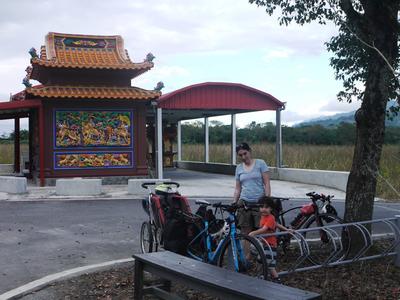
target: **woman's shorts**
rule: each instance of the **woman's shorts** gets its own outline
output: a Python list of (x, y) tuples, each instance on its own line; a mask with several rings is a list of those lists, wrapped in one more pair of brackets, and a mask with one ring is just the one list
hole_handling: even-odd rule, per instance
[[(260, 213), (258, 209), (249, 209), (247, 210), (243, 208), (241, 208), (240, 210), (239, 208), (237, 215), (239, 228), (244, 229), (250, 230), (251, 231), (258, 228), (260, 223), (260, 217), (261, 217)], [(239, 206), (240, 205), (245, 203), (241, 198), (238, 202)]]

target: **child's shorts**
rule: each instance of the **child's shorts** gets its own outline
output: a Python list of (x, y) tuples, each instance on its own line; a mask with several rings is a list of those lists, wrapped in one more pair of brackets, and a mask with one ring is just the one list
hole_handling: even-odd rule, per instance
[(267, 264), (269, 269), (274, 268), (276, 267), (277, 249), (274, 247), (269, 248), (268, 246), (264, 246), (264, 252), (266, 259)]

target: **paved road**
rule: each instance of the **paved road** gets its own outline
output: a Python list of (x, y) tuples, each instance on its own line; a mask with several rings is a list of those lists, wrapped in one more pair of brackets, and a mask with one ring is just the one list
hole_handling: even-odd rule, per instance
[[(127, 258), (139, 251), (139, 232), (140, 224), (146, 218), (139, 200), (92, 200), (90, 201), (57, 201), (29, 202), (0, 202), (0, 294), (31, 281), (53, 273), (72, 268), (116, 259)], [(389, 217), (400, 213), (400, 204), (386, 204), (376, 203), (374, 218)], [(300, 205), (306, 201), (303, 200), (294, 200), (284, 205)], [(341, 216), (343, 211), (343, 202), (335, 202)], [(213, 199), (207, 198), (212, 201), (225, 200), (228, 198)]]

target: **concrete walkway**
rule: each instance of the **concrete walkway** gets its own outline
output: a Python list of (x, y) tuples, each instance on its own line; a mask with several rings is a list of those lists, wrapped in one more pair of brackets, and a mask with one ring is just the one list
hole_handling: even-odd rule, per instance
[[(168, 178), (181, 184), (180, 190), (181, 194), (194, 198), (233, 198), (235, 182), (234, 176), (209, 173), (198, 172), (180, 169), (169, 169), (164, 172), (164, 178)], [(48, 187), (39, 187), (30, 185), (26, 194), (17, 194), (0, 193), (0, 200), (13, 201), (29, 201), (52, 200), (89, 200), (94, 199), (98, 200), (131, 199), (141, 199), (146, 192), (144, 189), (142, 193), (132, 194), (128, 194), (127, 190), (127, 185), (103, 185), (103, 195), (91, 196), (60, 196), (56, 195), (54, 186)], [(345, 199), (345, 193), (339, 190), (321, 186), (291, 182), (284, 181), (272, 180), (271, 182), (272, 196), (295, 198), (305, 198), (307, 192), (313, 191), (331, 195), (335, 195), (335, 199)]]

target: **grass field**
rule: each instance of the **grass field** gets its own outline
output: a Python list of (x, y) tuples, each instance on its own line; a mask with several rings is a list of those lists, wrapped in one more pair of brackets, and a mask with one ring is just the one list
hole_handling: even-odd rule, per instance
[[(0, 144), (0, 164), (9, 164), (13, 163), (14, 159), (14, 145), (12, 144)], [(21, 152), (28, 152), (28, 144), (21, 144)]]
[[(349, 171), (351, 167), (353, 152), (353, 146), (328, 146), (306, 145), (283, 145), (283, 162), (285, 166), (292, 168), (313, 169), (343, 171)], [(377, 196), (387, 199), (399, 199), (400, 187), (400, 145), (388, 145), (383, 148), (380, 167), (380, 175), (378, 179)], [(253, 157), (262, 158), (271, 166), (275, 165), (275, 144), (260, 143), (252, 145)], [(210, 162), (229, 163), (231, 150), (229, 145), (210, 145)], [(182, 147), (182, 155), (183, 160), (198, 161), (203, 161), (204, 153), (204, 149), (203, 145), (187, 144)], [(391, 184), (398, 192), (394, 192), (385, 180)]]
[[(312, 169), (345, 171), (349, 171), (351, 167), (353, 152), (353, 146), (327, 146), (305, 145), (283, 145), (283, 162), (287, 167), (294, 168)], [(400, 194), (400, 145), (388, 145), (383, 147), (383, 153), (381, 158), (380, 175), (378, 179), (377, 196), (387, 199), (399, 199), (398, 193), (394, 192), (388, 184), (392, 185)], [(255, 157), (264, 159), (268, 165), (275, 166), (275, 144), (260, 143), (252, 145), (253, 155)], [(230, 163), (230, 145), (222, 145), (210, 145), (210, 162)], [(204, 153), (204, 149), (203, 145), (197, 144), (183, 144), (182, 151), (183, 160), (196, 161), (203, 161)], [(0, 164), (13, 163), (13, 144), (0, 144)], [(28, 144), (21, 144), (22, 151), (28, 151)]]

